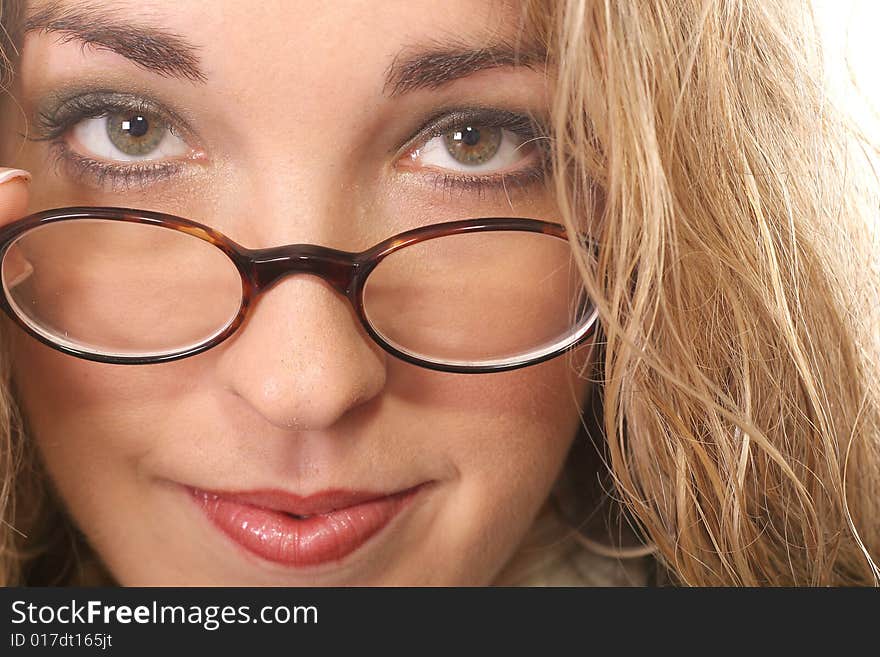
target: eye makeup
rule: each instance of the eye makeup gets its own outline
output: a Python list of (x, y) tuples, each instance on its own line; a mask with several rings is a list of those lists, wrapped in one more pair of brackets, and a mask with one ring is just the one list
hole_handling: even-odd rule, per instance
[(181, 175), (186, 167), (201, 156), (201, 152), (193, 147), (185, 158), (121, 162), (98, 159), (76, 151), (69, 142), (69, 135), (77, 125), (87, 120), (117, 114), (128, 114), (154, 117), (190, 145), (198, 142), (195, 133), (180, 115), (170, 110), (163, 104), (143, 95), (100, 89), (91, 89), (50, 95), (38, 107), (27, 138), (31, 141), (48, 143), (51, 164), (67, 176), (95, 187), (116, 191), (145, 187)]
[(529, 162), (524, 166), (521, 161), (517, 169), (485, 174), (480, 174), (426, 167), (420, 167), (419, 176), (439, 190), (464, 194), (474, 194), (480, 197), (493, 192), (506, 194), (513, 190), (527, 188), (546, 181), (550, 152), (550, 141), (543, 123), (532, 115), (491, 107), (472, 106), (463, 108), (440, 109), (434, 112), (395, 155), (395, 160), (433, 139), (470, 126), (477, 126), (482, 129), (497, 128), (508, 131), (520, 139), (527, 150), (522, 159)]
[(50, 140), (60, 136), (79, 121), (118, 112), (141, 113), (160, 117), (166, 123), (173, 126), (191, 140), (193, 136), (192, 131), (184, 119), (161, 103), (145, 96), (108, 90), (89, 90), (89, 91), (69, 93), (59, 97), (51, 97), (38, 107), (34, 126), (37, 132), (35, 140)]
[[(201, 155), (195, 130), (182, 116), (165, 105), (146, 96), (107, 89), (92, 89), (50, 96), (38, 106), (29, 140), (48, 143), (53, 162), (65, 175), (97, 187), (117, 191), (146, 187), (181, 176)], [(482, 197), (490, 193), (509, 194), (511, 190), (526, 188), (545, 182), (549, 150), (549, 139), (541, 123), (530, 114), (483, 106), (436, 109), (400, 148), (390, 150), (395, 163), (433, 139), (471, 126), (503, 130), (516, 137), (525, 151), (517, 169), (480, 174), (445, 168), (405, 165), (399, 168), (411, 178), (417, 175), (417, 182), (442, 191)], [(96, 158), (77, 151), (71, 144), (70, 134), (80, 122), (115, 114), (128, 114), (154, 117), (193, 149), (187, 157), (117, 161)]]

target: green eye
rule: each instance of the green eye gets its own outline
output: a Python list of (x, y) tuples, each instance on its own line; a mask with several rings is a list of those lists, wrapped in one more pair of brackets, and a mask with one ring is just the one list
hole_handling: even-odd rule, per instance
[(502, 128), (496, 127), (480, 127), (468, 126), (460, 130), (455, 130), (444, 135), (445, 146), (450, 155), (459, 163), (469, 165), (479, 165), (491, 160), (499, 151), (502, 140)]
[(148, 155), (158, 147), (169, 130), (169, 126), (156, 117), (148, 114), (130, 113), (107, 114), (106, 121), (106, 129), (109, 140), (118, 150), (126, 155), (135, 157)]

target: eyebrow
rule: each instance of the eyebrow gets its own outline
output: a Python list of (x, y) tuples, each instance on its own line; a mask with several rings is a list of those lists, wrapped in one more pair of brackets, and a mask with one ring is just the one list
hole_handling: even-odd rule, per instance
[[(54, 32), (62, 35), (62, 42), (75, 41), (117, 53), (145, 69), (166, 77), (175, 77), (203, 83), (208, 79), (201, 67), (197, 53), (199, 48), (180, 35), (155, 26), (133, 24), (113, 10), (88, 1), (67, 7), (52, 1), (24, 20), (21, 33), (38, 32)], [(546, 65), (547, 50), (532, 43), (516, 44), (506, 41), (497, 41), (492, 44), (475, 48), (463, 43), (433, 43), (405, 47), (395, 56), (385, 73), (384, 94), (393, 97), (421, 89), (435, 89), (483, 70), (501, 67), (522, 67), (534, 70)]]
[(503, 41), (477, 48), (469, 47), (465, 44), (446, 44), (436, 43), (415, 47), (405, 47), (394, 59), (386, 70), (383, 94), (393, 97), (420, 89), (436, 89), (457, 79), (466, 77), (478, 71), (501, 67), (522, 67), (534, 70), (545, 68), (547, 60), (547, 50), (532, 43), (517, 44)]
[(165, 77), (174, 77), (196, 82), (205, 82), (207, 78), (202, 69), (197, 55), (198, 47), (179, 35), (155, 26), (137, 24), (112, 10), (94, 3), (79, 3), (75, 6), (63, 7), (56, 1), (39, 9), (23, 21), (21, 33), (36, 32), (49, 32), (62, 34), (62, 42), (78, 41), (96, 48), (115, 52), (144, 68)]

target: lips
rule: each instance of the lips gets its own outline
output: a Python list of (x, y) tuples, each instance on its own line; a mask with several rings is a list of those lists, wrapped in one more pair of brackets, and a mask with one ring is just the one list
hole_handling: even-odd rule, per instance
[(216, 528), (251, 553), (270, 561), (297, 568), (312, 566), (339, 561), (360, 548), (372, 537), (380, 532), (416, 495), (424, 485), (420, 485), (391, 494), (357, 491), (331, 490), (304, 497), (282, 491), (268, 490), (237, 492), (208, 491), (190, 488), (190, 493)]

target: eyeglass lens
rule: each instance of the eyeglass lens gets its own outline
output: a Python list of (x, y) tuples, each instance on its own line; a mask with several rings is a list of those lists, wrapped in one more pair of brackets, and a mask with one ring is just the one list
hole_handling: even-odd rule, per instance
[[(242, 282), (236, 266), (223, 251), (199, 237), (158, 225), (101, 219), (79, 218), (40, 225), (18, 237), (8, 248), (2, 263), (2, 283), (14, 312), (34, 330), (54, 343), (101, 355), (150, 357), (182, 352), (207, 342), (225, 330), (238, 314), (242, 300)], [(502, 230), (451, 234), (411, 244), (386, 256), (369, 275), (364, 287), (364, 314), (374, 330), (394, 348), (416, 357), (439, 363), (478, 365), (550, 353), (587, 322), (589, 309), (566, 240), (551, 235), (525, 231)]]

